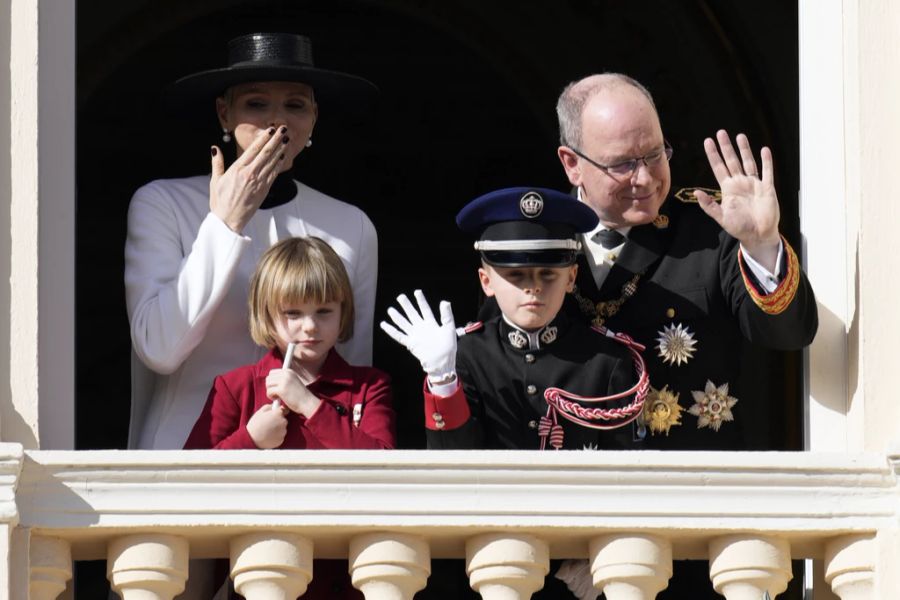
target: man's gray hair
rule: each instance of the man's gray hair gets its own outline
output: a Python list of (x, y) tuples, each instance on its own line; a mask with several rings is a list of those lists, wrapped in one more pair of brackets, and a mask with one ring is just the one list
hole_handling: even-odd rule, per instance
[(650, 92), (640, 83), (631, 77), (620, 73), (605, 73), (592, 75), (570, 83), (565, 87), (559, 97), (556, 108), (559, 124), (560, 145), (580, 149), (582, 142), (581, 136), (582, 130), (582, 115), (586, 104), (593, 96), (601, 91), (624, 85), (630, 86), (636, 89), (646, 97), (655, 112), (656, 108)]

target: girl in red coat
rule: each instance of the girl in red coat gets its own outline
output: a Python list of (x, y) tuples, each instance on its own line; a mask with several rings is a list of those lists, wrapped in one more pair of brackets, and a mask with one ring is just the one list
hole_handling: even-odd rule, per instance
[[(250, 285), (249, 303), (251, 336), (257, 344), (270, 350), (257, 364), (240, 367), (216, 378), (206, 404), (185, 445), (186, 449), (205, 448), (227, 449), (264, 448), (313, 449), (360, 449), (393, 448), (395, 444), (395, 422), (388, 375), (376, 369), (348, 365), (333, 348), (336, 343), (348, 339), (352, 333), (353, 315), (353, 297), (346, 271), (337, 254), (321, 239), (311, 237), (287, 239), (270, 248), (262, 257)], [(294, 348), (291, 364), (284, 365), (285, 351), (289, 344)]]
[[(264, 253), (249, 286), (250, 332), (255, 343), (270, 350), (258, 363), (240, 367), (216, 378), (206, 404), (185, 445), (186, 449), (214, 448), (219, 449), (275, 448), (296, 449), (361, 449), (394, 448), (396, 439), (389, 378), (377, 368), (350, 366), (332, 347), (351, 336), (354, 313), (352, 289), (342, 261), (330, 246), (316, 237), (285, 239)], [(346, 561), (314, 561), (314, 577), (304, 598), (363, 598), (350, 584)]]

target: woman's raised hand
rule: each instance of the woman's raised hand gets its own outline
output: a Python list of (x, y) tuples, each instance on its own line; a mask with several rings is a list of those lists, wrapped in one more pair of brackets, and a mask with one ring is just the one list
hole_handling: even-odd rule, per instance
[(222, 153), (216, 146), (212, 146), (212, 174), (210, 182), (210, 211), (220, 218), (228, 227), (237, 233), (241, 232), (264, 200), (279, 172), (279, 168), (284, 158), (283, 148), (289, 140), (286, 127), (282, 126), (260, 131), (250, 146), (249, 145), (226, 171)]

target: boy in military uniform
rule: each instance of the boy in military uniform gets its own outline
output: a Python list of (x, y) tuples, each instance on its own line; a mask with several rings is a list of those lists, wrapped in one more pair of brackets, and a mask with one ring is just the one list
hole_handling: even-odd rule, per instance
[(550, 449), (617, 448), (633, 435), (630, 424), (639, 417), (649, 385), (639, 346), (630, 339), (567, 317), (561, 310), (567, 293), (572, 292), (577, 272), (578, 235), (595, 227), (598, 218), (592, 209), (563, 193), (539, 188), (508, 188), (486, 194), (469, 203), (457, 216), (458, 227), (479, 237), (474, 247), (481, 252), (482, 265), (477, 274), (485, 295), (495, 298), (502, 314), (482, 323), (475, 323), (457, 332), (449, 302), (441, 302), (437, 322), (421, 290), (414, 292), (418, 308), (403, 294), (397, 300), (404, 314), (391, 307), (387, 312), (394, 325), (382, 321), (381, 328), (418, 358), (427, 376), (425, 386), (425, 416), (429, 449)]

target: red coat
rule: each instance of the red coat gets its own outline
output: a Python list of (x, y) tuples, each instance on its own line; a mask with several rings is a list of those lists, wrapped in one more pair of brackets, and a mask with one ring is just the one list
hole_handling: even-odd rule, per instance
[[(287, 434), (280, 449), (363, 449), (394, 448), (396, 443), (395, 414), (392, 408), (390, 381), (386, 373), (373, 368), (352, 366), (331, 349), (317, 379), (306, 387), (323, 402), (309, 420), (298, 413), (289, 412)], [(276, 348), (267, 353), (258, 363), (237, 368), (216, 378), (206, 404), (185, 444), (185, 449), (252, 449), (256, 448), (246, 429), (249, 418), (262, 406), (272, 402), (266, 397), (265, 380), (270, 370), (283, 367), (283, 356)], [(313, 569), (313, 579), (301, 600), (363, 600), (362, 594), (351, 585), (346, 560), (316, 560)], [(359, 426), (353, 424), (354, 405), (362, 405)], [(227, 564), (222, 560), (220, 580), (226, 578)], [(233, 593), (232, 598), (242, 597)]]
[[(310, 418), (289, 412), (287, 434), (280, 448), (287, 449), (367, 449), (394, 448), (396, 443), (395, 418), (391, 400), (390, 379), (384, 372), (368, 367), (350, 366), (333, 348), (326, 358), (318, 378), (306, 387), (323, 402)], [(283, 356), (275, 347), (257, 363), (237, 368), (215, 379), (206, 404), (185, 444), (185, 449), (256, 449), (246, 427), (248, 420), (259, 408), (272, 402), (266, 396), (265, 380), (270, 370), (282, 368)], [(354, 424), (354, 410), (361, 411), (358, 426)]]

